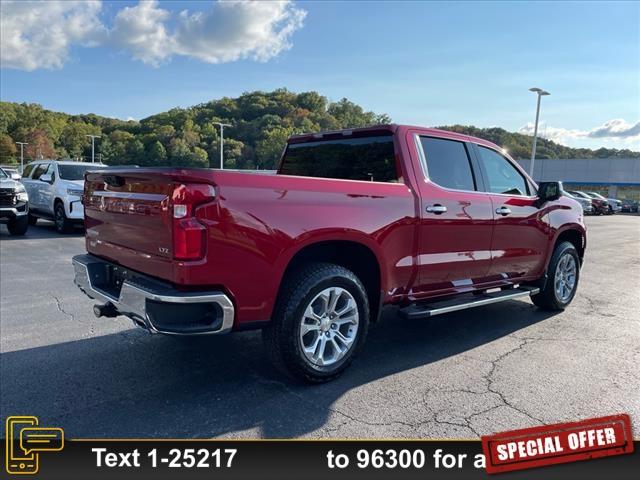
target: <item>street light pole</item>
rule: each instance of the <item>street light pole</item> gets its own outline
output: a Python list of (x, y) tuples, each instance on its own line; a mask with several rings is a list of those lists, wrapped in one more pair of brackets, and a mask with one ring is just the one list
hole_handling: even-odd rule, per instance
[(29, 144), (26, 142), (14, 142), (19, 145), (20, 145), (21, 155), (21, 174), (24, 170), (24, 146)]
[(231, 127), (232, 125), (219, 122), (212, 122), (215, 124), (219, 126), (220, 128), (220, 169), (224, 169), (224, 153), (223, 155), (224, 139), (223, 133), (224, 131), (224, 127)]
[(550, 93), (541, 89), (536, 87), (533, 87), (528, 90), (537, 94), (537, 104), (535, 121), (532, 151), (529, 174), (533, 178), (534, 167), (536, 150), (537, 142), (537, 137), (539, 116), (541, 100), (541, 97), (544, 96), (550, 95)]
[(89, 137), (91, 138), (92, 148), (92, 163), (95, 163), (95, 139), (97, 138), (101, 138), (101, 136), (97, 135), (86, 135), (84, 136)]

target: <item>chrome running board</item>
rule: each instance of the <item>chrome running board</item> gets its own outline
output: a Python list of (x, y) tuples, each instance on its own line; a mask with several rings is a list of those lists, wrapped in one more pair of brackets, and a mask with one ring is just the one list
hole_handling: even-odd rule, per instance
[(539, 288), (531, 287), (521, 287), (503, 290), (490, 293), (472, 294), (466, 294), (445, 300), (412, 304), (400, 310), (400, 314), (406, 318), (425, 318), (466, 309), (482, 306), (523, 297), (527, 297), (539, 293)]

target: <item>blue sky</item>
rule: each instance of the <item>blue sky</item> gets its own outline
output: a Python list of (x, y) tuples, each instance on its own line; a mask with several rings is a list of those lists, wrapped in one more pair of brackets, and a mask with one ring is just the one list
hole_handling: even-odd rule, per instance
[(333, 100), (346, 97), (372, 111), (388, 113), (395, 122), (433, 126), (455, 123), (502, 127), (512, 131), (529, 132), (534, 117), (535, 97), (527, 88), (538, 85), (552, 93), (542, 103), (541, 133), (570, 146), (640, 148), (640, 3), (485, 2), (459, 3), (413, 2), (329, 2), (263, 3), (255, 6), (217, 5), (213, 2), (163, 2), (140, 5), (136, 2), (63, 3), (61, 8), (54, 9), (56, 2), (15, 5), (2, 1), (2, 61), (0, 93), (2, 100), (41, 103), (46, 108), (73, 113), (93, 113), (121, 118), (141, 118), (177, 106), (188, 106), (224, 96), (236, 96), (245, 91), (285, 88), (295, 91), (316, 90)]

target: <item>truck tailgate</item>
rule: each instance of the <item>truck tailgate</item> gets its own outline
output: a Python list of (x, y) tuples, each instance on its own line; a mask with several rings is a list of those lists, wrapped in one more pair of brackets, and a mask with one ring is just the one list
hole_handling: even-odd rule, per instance
[(170, 205), (174, 184), (170, 177), (127, 170), (119, 172), (102, 171), (88, 173), (85, 184), (84, 201), (87, 248), (90, 253), (104, 254), (111, 251), (109, 255), (115, 262), (123, 259), (114, 257), (120, 249), (134, 249), (140, 255), (171, 259), (172, 255), (172, 222)]

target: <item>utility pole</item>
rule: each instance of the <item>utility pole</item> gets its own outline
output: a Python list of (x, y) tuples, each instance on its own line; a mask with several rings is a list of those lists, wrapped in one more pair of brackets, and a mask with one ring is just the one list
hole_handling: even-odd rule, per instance
[(95, 161), (95, 139), (97, 138), (101, 138), (101, 136), (97, 135), (84, 135), (91, 138), (92, 148), (92, 163), (96, 162)]
[(215, 124), (219, 126), (220, 128), (220, 169), (224, 169), (224, 156), (223, 152), (224, 142), (224, 127), (231, 127), (232, 125), (219, 122), (212, 122)]
[(21, 169), (20, 174), (21, 172), (21, 175), (24, 170), (24, 146), (29, 144), (26, 142), (14, 142), (19, 145), (20, 145), (21, 157)]
[(534, 166), (536, 150), (539, 115), (540, 109), (541, 97), (550, 95), (550, 93), (537, 87), (533, 87), (528, 90), (537, 94), (537, 105), (535, 121), (533, 141), (531, 158), (529, 175), (533, 178)]

